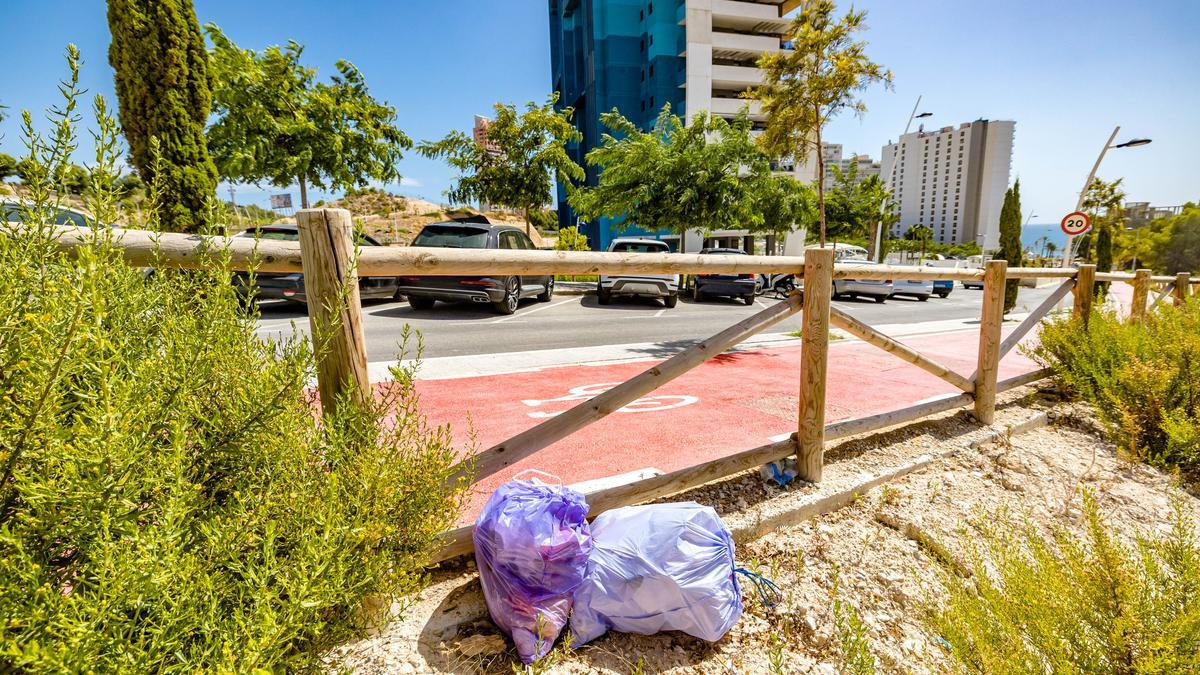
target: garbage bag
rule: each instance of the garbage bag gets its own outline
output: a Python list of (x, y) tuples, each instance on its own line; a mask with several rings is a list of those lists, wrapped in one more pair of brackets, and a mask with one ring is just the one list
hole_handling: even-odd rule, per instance
[(592, 524), (592, 550), (585, 579), (575, 593), (575, 607), (571, 620), (571, 631), (576, 644), (585, 644), (611, 630), (647, 635), (674, 629), (711, 642), (724, 636), (738, 620), (743, 610), (742, 596), (735, 575), (734, 545), (730, 532), (712, 508), (690, 502), (619, 508), (599, 515)]
[(561, 485), (552, 485), (535, 478), (531, 480), (513, 480), (502, 485), (491, 495), (476, 523), (473, 534), (476, 559), (487, 607), (494, 622), (511, 637), (523, 662), (528, 664), (547, 654), (569, 619), (574, 592), (583, 579), (592, 545), (587, 517), (588, 508), (583, 495)]

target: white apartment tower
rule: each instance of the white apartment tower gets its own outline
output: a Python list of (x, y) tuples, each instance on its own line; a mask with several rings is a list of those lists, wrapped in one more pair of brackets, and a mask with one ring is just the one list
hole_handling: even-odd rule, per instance
[(982, 119), (955, 127), (947, 126), (935, 131), (920, 131), (901, 136), (899, 142), (886, 145), (882, 151), (881, 174), (891, 190), (899, 219), (891, 230), (891, 237), (901, 237), (912, 225), (924, 225), (932, 230), (936, 241), (946, 244), (976, 242), (986, 251), (999, 248), (999, 222), (1004, 196), (1009, 184), (1015, 127), (1014, 121), (991, 121)]

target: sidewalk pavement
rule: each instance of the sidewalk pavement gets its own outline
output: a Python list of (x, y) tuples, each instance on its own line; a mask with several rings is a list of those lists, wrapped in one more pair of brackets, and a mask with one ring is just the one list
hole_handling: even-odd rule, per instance
[[(637, 472), (678, 470), (771, 442), (796, 430), (800, 353), (799, 340), (779, 334), (763, 336), (703, 364), (642, 399), (479, 483), (463, 522), (472, 520), (489, 493), (521, 470), (534, 468), (554, 474), (568, 484)], [(456, 446), (466, 449), (474, 434), (476, 452), (507, 439), (645, 370), (648, 362), (660, 361), (679, 349), (679, 345), (643, 344), (579, 349), (432, 359), (425, 361), (416, 387), (430, 425), (449, 424)], [(946, 382), (859, 340), (835, 340), (830, 347), (826, 418), (828, 423), (880, 413), (959, 392)], [(968, 377), (974, 371), (978, 345), (977, 320), (879, 327), (891, 336), (907, 335), (906, 343)], [(1001, 362), (1001, 379), (1035, 370), (1036, 364), (1015, 349)], [(1005, 333), (1016, 327), (1016, 320), (1005, 323)]]

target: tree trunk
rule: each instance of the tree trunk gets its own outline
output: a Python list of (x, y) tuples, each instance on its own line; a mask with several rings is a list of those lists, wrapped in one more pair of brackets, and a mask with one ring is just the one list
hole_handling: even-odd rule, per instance
[(825, 174), (825, 164), (823, 153), (822, 132), (820, 122), (819, 108), (815, 110), (818, 122), (816, 128), (816, 147), (818, 172), (817, 179), (819, 214), (819, 240), (821, 248), (824, 248), (826, 239), (826, 219), (825, 196), (824, 182)]
[(303, 175), (299, 177), (300, 196), (301, 206), (302, 209), (308, 209), (309, 207), (307, 195), (306, 179)]
[(529, 217), (530, 208), (528, 207), (524, 207), (523, 212), (526, 228), (526, 233), (532, 240), (532, 230), (530, 216)]

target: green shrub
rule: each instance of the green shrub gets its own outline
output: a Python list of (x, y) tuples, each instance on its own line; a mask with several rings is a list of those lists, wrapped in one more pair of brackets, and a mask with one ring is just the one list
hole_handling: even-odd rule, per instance
[(1187, 503), (1177, 502), (1171, 532), (1159, 538), (1139, 538), (1134, 545), (1123, 545), (1101, 518), (1093, 497), (1084, 493), (1085, 535), (1080, 538), (1061, 529), (1046, 538), (1030, 523), (1016, 521), (1002, 513), (982, 520), (983, 533), (969, 549), (973, 575), (968, 579), (948, 570), (941, 576), (948, 593), (943, 603), (927, 613), (928, 628), (950, 649), (957, 664), (968, 673), (1179, 673), (1200, 671), (1200, 548), (1195, 540)]
[(590, 251), (591, 249), (586, 236), (581, 233), (577, 227), (558, 229), (558, 235), (555, 246), (555, 250), (566, 251)]
[[(205, 270), (144, 272), (121, 261), (110, 230), (95, 229), (92, 243), (68, 258), (38, 216), (51, 212), (52, 190), (44, 181), (29, 190), (39, 201), (29, 208), (27, 229), (0, 228), (0, 672), (232, 672), (305, 669), (325, 649), (357, 634), (384, 612), (375, 600), (416, 589), (437, 534), (454, 522), (464, 492), (445, 488), (455, 456), (447, 429), (430, 429), (418, 412), (410, 372), (397, 370), (398, 384), (366, 409), (347, 404), (321, 419), (309, 384), (314, 372), (314, 351), (303, 339), (276, 344), (256, 336), (254, 316), (242, 308), (219, 253), (210, 253)], [(115, 127), (98, 99), (101, 155), (90, 177), (94, 211), (102, 215), (113, 181)], [(48, 140), (35, 134), (26, 114), (29, 153), (42, 161), (68, 155), (74, 88), (65, 86), (69, 104), (51, 119), (56, 132)]]
[(1200, 476), (1200, 302), (1194, 300), (1181, 309), (1168, 306), (1149, 314), (1144, 324), (1130, 325), (1109, 312), (1093, 315), (1085, 332), (1077, 321), (1065, 319), (1050, 322), (1043, 328), (1039, 345), (1030, 352), (1035, 359), (1052, 369), (1059, 383), (1093, 404), (1104, 422), (1111, 427), (1121, 448), (1132, 456), (1164, 468), (1179, 468), (1193, 482)]

